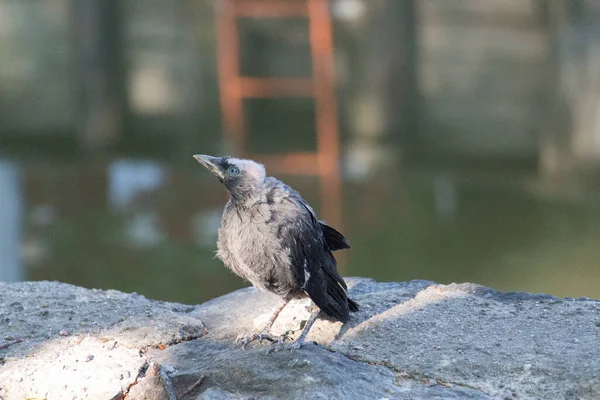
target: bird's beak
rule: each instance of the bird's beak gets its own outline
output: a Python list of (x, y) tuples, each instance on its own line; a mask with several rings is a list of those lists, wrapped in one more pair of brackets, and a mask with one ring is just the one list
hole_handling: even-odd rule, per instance
[(217, 163), (218, 163), (219, 158), (201, 154), (197, 154), (192, 157), (202, 165), (206, 168), (221, 181), (224, 179), (224, 175), (219, 168)]

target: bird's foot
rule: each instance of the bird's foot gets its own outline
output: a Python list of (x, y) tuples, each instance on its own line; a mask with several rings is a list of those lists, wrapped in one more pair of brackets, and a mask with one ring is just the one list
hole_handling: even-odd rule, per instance
[(303, 347), (308, 344), (315, 344), (316, 346), (316, 342), (307, 342), (303, 340), (295, 340), (294, 342), (288, 343), (282, 342), (275, 344), (268, 349), (267, 354), (283, 351), (288, 350), (297, 350)]
[(239, 337), (235, 340), (238, 344), (242, 344), (242, 349), (245, 349), (248, 344), (254, 341), (258, 341), (261, 345), (265, 340), (272, 342), (270, 343), (274, 343), (283, 344), (288, 338), (288, 334), (284, 333), (283, 335), (277, 336), (271, 334), (270, 331), (261, 331), (247, 336)]

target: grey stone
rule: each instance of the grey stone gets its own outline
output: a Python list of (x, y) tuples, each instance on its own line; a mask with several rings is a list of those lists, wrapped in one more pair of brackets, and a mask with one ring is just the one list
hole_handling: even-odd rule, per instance
[(167, 381), (162, 373), (162, 369), (160, 365), (155, 363), (152, 363), (146, 372), (144, 378), (131, 387), (127, 393), (127, 397), (133, 399), (156, 400), (176, 400), (176, 396), (170, 383), (170, 381)]
[[(318, 342), (297, 350), (266, 354), (271, 345), (264, 342), (242, 350), (234, 342), (239, 335), (261, 327), (280, 300), (251, 288), (239, 290), (195, 307), (150, 300), (136, 294), (86, 289), (55, 282), (0, 283), (0, 399), (35, 397), (54, 399), (114, 399), (127, 395), (127, 399), (293, 399), (297, 398), (370, 399), (492, 399), (502, 398), (589, 399), (600, 398), (600, 328), (596, 325), (600, 315), (600, 302), (584, 298), (572, 299), (525, 293), (503, 293), (473, 284), (436, 285), (432, 282), (378, 283), (368, 279), (348, 279), (351, 296), (362, 306), (347, 325), (319, 319), (307, 339)], [(297, 301), (283, 311), (273, 328), (278, 333), (300, 329), (309, 314), (306, 301)], [(201, 376), (205, 379), (195, 386)]]
[(147, 357), (141, 352), (152, 346), (163, 346), (200, 337), (204, 334), (205, 328), (201, 321), (188, 313), (177, 311), (182, 305), (149, 300), (137, 294), (127, 294), (112, 290), (92, 290), (56, 282), (26, 282), (22, 283), (0, 283), (0, 399), (22, 399), (26, 397), (56, 399), (90, 398), (101, 399), (111, 399), (128, 391), (148, 365)]

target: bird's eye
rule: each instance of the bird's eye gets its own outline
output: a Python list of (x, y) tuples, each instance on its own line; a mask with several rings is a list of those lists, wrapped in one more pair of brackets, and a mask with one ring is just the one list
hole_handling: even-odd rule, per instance
[(228, 174), (231, 176), (235, 176), (239, 174), (239, 168), (235, 166), (230, 166), (228, 169)]

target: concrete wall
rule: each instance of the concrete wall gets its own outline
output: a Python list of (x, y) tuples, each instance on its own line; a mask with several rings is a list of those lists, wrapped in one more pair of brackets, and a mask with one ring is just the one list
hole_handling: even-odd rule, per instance
[(549, 82), (548, 56), (550, 52), (548, 37), (538, 2), (534, 0), (461, 0), (457, 1), (425, 0), (418, 3), (419, 55), (419, 85), (422, 98), (421, 131), (427, 145), (439, 151), (472, 155), (506, 157), (535, 156), (537, 151), (537, 137), (540, 133), (545, 110), (544, 98)]

